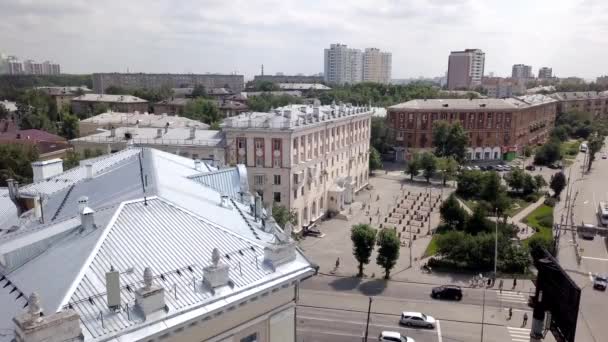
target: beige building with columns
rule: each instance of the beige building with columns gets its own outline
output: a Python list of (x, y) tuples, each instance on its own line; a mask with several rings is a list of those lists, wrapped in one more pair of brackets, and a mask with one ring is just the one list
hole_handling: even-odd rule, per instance
[(370, 122), (373, 112), (370, 108), (336, 104), (323, 106), (291, 105), (273, 110), (269, 113), (245, 113), (238, 116), (225, 119), (222, 129), (226, 136), (227, 164), (245, 164), (248, 170), (250, 189), (261, 195), (265, 204), (276, 203), (290, 208), (296, 212), (298, 224), (296, 230), (309, 225), (326, 214), (338, 214), (353, 201), (354, 193), (368, 184), (369, 162)]

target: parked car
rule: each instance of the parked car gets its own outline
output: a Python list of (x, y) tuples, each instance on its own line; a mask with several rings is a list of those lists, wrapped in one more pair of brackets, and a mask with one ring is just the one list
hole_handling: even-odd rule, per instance
[(479, 167), (481, 171), (487, 171), (487, 169), (488, 171), (487, 166), (481, 166)]
[(510, 167), (512, 166), (506, 165), (503, 166), (503, 171), (508, 172), (509, 170), (510, 172), (512, 168)]
[(555, 162), (549, 165), (549, 168), (554, 169), (561, 169), (562, 167), (562, 163), (558, 161), (559, 162)]
[(607, 277), (603, 275), (597, 275), (594, 277), (593, 288), (598, 290), (605, 291), (608, 284), (608, 277)]
[(378, 340), (384, 342), (384, 341), (397, 342), (416, 342), (413, 338), (401, 335), (399, 332), (387, 331), (382, 331), (380, 335), (379, 336)]
[(409, 326), (415, 326), (422, 327), (431, 328), (431, 329), (435, 327), (436, 321), (434, 317), (426, 315), (422, 313), (418, 312), (403, 312), (400, 319), (400, 323)]
[(498, 165), (495, 167), (496, 171), (502, 172), (503, 170), (504, 172), (504, 166), (502, 165)]
[(527, 165), (525, 168), (526, 170), (531, 171), (535, 171), (536, 169), (536, 167), (534, 165), (530, 164), (531, 165)]
[(608, 155), (606, 153), (602, 153), (602, 159), (607, 159), (608, 157)]
[(581, 227), (580, 228), (581, 238), (589, 240), (593, 240), (595, 236), (595, 226), (592, 224), (587, 223), (583, 223)]
[(480, 167), (476, 165), (472, 167), (474, 171), (475, 170), (480, 170)]
[(463, 296), (461, 287), (452, 285), (442, 285), (444, 286), (433, 287), (431, 294), (432, 298), (438, 299), (442, 299), (461, 300)]
[(488, 172), (489, 171), (495, 170), (495, 166), (491, 165), (488, 165), (487, 168)]

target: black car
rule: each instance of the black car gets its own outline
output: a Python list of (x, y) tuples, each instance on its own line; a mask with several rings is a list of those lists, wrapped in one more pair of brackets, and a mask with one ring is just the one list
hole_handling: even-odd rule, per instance
[(462, 290), (459, 286), (447, 285), (436, 287), (432, 289), (431, 297), (437, 299), (441, 299), (462, 300)]
[(535, 171), (536, 169), (537, 168), (533, 165), (527, 165), (525, 168), (526, 170), (531, 171)]

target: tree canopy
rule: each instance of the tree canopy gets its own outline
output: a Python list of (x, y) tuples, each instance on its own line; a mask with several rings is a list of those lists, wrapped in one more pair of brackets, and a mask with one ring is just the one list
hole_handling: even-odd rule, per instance
[(370, 262), (371, 255), (376, 242), (376, 230), (367, 224), (359, 224), (353, 226), (351, 230), (351, 240), (353, 244), (353, 254), (358, 263), (358, 275), (359, 277), (363, 276), (363, 267)]
[(209, 124), (215, 123), (221, 120), (221, 114), (217, 105), (215, 101), (208, 100), (203, 98), (197, 98), (187, 103), (185, 107), (184, 106), (183, 116), (192, 119), (197, 120)]
[(435, 154), (439, 157), (452, 157), (461, 164), (466, 160), (466, 149), (469, 144), (468, 135), (467, 133), (459, 122), (451, 124), (446, 121), (436, 121), (433, 125), (433, 145), (435, 148)]
[(400, 244), (399, 239), (396, 234), (394, 230), (390, 229), (382, 229), (379, 234), (378, 237), (379, 246), (377, 258), (376, 260), (377, 264), (383, 268), (385, 272), (384, 279), (390, 279), (390, 272), (395, 265), (398, 259), (400, 250)]

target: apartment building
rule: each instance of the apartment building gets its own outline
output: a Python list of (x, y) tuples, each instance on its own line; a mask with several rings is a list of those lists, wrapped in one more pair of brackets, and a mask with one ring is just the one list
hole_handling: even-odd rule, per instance
[(60, 65), (49, 61), (39, 62), (30, 59), (23, 61), (14, 56), (7, 56), (0, 59), (0, 65), (4, 64), (6, 67), (0, 68), (1, 72), (13, 75), (59, 75), (61, 71)]
[(34, 174), (40, 176), (35, 183), (23, 186), (10, 179), (7, 194), (0, 197), (0, 228), (3, 232), (0, 242), (0, 308), (1, 341), (20, 341), (35, 342), (68, 341), (98, 342), (105, 341), (255, 342), (296, 342), (295, 309), (299, 283), (315, 273), (313, 266), (297, 248), (289, 224), (282, 230), (269, 213), (264, 211), (258, 198), (249, 192), (246, 167), (238, 166), (219, 170), (208, 164), (153, 149), (131, 148), (113, 154), (85, 161), (79, 166), (63, 172), (61, 160), (33, 164)]
[(487, 92), (487, 96), (491, 98), (506, 98), (526, 94), (525, 81), (522, 79), (507, 78), (495, 77), (483, 77), (481, 87)]
[(553, 77), (552, 72), (552, 68), (546, 67), (541, 67), (539, 70), (538, 74), (538, 78), (541, 79), (550, 79)]
[(202, 122), (179, 116), (171, 116), (159, 114), (137, 113), (107, 112), (85, 119), (79, 121), (79, 132), (81, 137), (97, 133), (101, 131), (119, 127), (138, 127), (165, 128), (196, 127), (199, 129), (206, 129), (210, 126)]
[(534, 78), (534, 76), (532, 72), (532, 66), (528, 65), (520, 64), (514, 64), (512, 68), (512, 78), (515, 79), (527, 79)]
[(479, 49), (467, 49), (463, 51), (452, 51), (449, 56), (448, 65), (447, 86), (449, 90), (464, 89), (471, 89), (480, 85), (484, 74), (485, 62), (485, 53)]
[(59, 111), (63, 108), (70, 108), (72, 99), (83, 94), (90, 93), (93, 91), (85, 86), (67, 86), (63, 87), (53, 86), (44, 86), (42, 87), (36, 87), (35, 89), (45, 92), (49, 95), (54, 99)]
[(542, 95), (528, 95), (522, 97), (502, 99), (452, 99), (414, 100), (389, 107), (387, 118), (389, 129), (394, 132), (396, 144), (404, 149), (405, 156), (398, 156), (398, 159), (408, 160), (415, 153), (421, 150), (428, 150), (432, 148), (433, 123), (440, 120), (461, 124), (468, 133), (469, 137), (469, 146), (467, 152), (468, 160), (487, 160), (510, 159), (521, 153), (526, 145), (542, 143), (547, 139), (554, 124), (557, 112), (557, 101), (550, 97)]
[(362, 54), (361, 50), (348, 48), (348, 46), (343, 44), (331, 44), (329, 49), (324, 49), (324, 74), (325, 82), (332, 84), (353, 84), (361, 82), (362, 78), (362, 71), (363, 65)]
[(199, 127), (172, 127), (168, 125), (162, 128), (144, 127), (117, 127), (98, 133), (77, 138), (70, 141), (76, 152), (83, 153), (87, 150), (111, 153), (122, 150), (132, 145), (136, 146), (153, 148), (188, 158), (203, 160), (216, 166), (226, 165), (224, 136), (221, 131), (209, 130), (205, 126)]
[(148, 101), (131, 95), (109, 95), (105, 94), (89, 93), (71, 99), (71, 103), (72, 113), (82, 116), (90, 115), (95, 112), (98, 107), (102, 106), (106, 106), (109, 110), (117, 112), (148, 112)]
[(266, 204), (276, 203), (290, 208), (296, 212), (298, 221), (297, 229), (307, 226), (328, 213), (339, 213), (345, 206), (353, 201), (354, 193), (368, 184), (369, 163), (370, 123), (373, 111), (369, 108), (341, 104), (321, 106), (311, 105), (292, 105), (280, 108), (268, 113), (245, 113), (238, 116), (225, 119), (222, 129), (226, 136), (226, 145), (229, 164), (243, 164), (247, 166), (251, 188), (261, 196)]
[(317, 75), (255, 75), (253, 82), (259, 82), (266, 81), (278, 84), (283, 83), (306, 83), (310, 84), (319, 83), (324, 83), (324, 77)]
[(596, 116), (608, 117), (608, 91), (602, 92), (589, 91), (587, 92), (560, 92), (549, 95), (556, 100), (559, 101), (558, 106), (558, 113), (581, 112), (586, 112)]
[(244, 84), (244, 76), (233, 74), (159, 74), (137, 73), (95, 73), (92, 75), (93, 89), (95, 93), (104, 93), (107, 88), (111, 86), (134, 89), (139, 88), (158, 89), (162, 87), (177, 88), (193, 87), (197, 85), (203, 85), (206, 89), (217, 88), (228, 88), (233, 92), (239, 92), (243, 90)]
[(362, 82), (373, 82), (387, 84), (391, 81), (392, 60), (392, 54), (388, 52), (382, 52), (376, 48), (366, 48), (363, 54), (363, 73)]
[(182, 115), (187, 104), (191, 102), (192, 100), (184, 98), (171, 98), (164, 100), (160, 101), (154, 104), (154, 113), (159, 114), (178, 115)]

